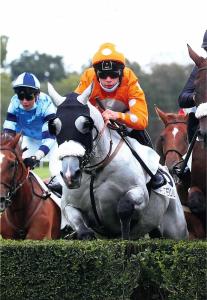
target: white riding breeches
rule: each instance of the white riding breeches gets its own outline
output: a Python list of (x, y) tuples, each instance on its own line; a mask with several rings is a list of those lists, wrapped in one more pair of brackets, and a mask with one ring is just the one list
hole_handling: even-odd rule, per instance
[[(61, 162), (58, 158), (57, 152), (58, 148), (57, 142), (55, 140), (55, 142), (48, 154), (43, 158), (48, 158), (49, 164), (49, 169), (51, 176), (55, 176), (60, 174), (61, 168)], [(35, 155), (35, 153), (39, 148), (41, 146), (42, 142), (41, 140), (37, 140), (26, 136), (23, 136), (22, 139), (22, 143), (21, 147), (23, 150), (26, 146), (28, 148), (27, 150), (23, 152), (23, 158), (29, 157), (33, 155)]]

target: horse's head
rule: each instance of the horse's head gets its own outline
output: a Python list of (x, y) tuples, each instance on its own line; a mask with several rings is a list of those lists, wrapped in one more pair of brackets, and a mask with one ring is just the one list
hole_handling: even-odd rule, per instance
[(81, 95), (74, 93), (67, 94), (67, 97), (63, 97), (58, 94), (50, 84), (48, 84), (48, 91), (52, 99), (57, 107), (56, 118), (49, 121), (49, 129), (50, 133), (55, 135), (59, 146), (59, 157), (62, 161), (62, 172), (61, 174), (66, 185), (66, 186), (71, 189), (80, 187), (81, 180), (82, 168), (87, 161), (87, 157), (90, 156), (93, 145), (94, 135), (97, 135), (97, 130), (94, 124), (93, 118), (91, 116), (91, 110), (89, 105), (87, 105), (87, 100), (90, 93), (91, 86)]
[(206, 147), (207, 145), (207, 59), (200, 56), (188, 45), (188, 48), (189, 54), (191, 58), (195, 63), (198, 69), (197, 75), (195, 81), (195, 101), (197, 109), (196, 112), (196, 116), (199, 120), (199, 133), (198, 137), (204, 140)]
[(15, 136), (11, 136), (3, 133), (0, 139), (0, 177), (1, 181), (0, 188), (0, 211), (4, 211), (6, 207), (10, 205), (12, 200), (12, 197), (17, 190), (21, 181), (22, 184), (22, 180), (24, 175), (24, 171), (26, 170), (21, 157), (22, 156), (22, 152), (20, 149), (19, 141), (21, 136), (19, 133)]
[(183, 157), (186, 153), (188, 148), (187, 127), (187, 123), (188, 115), (177, 114), (173, 113), (166, 113), (157, 107), (155, 107), (156, 112), (159, 117), (163, 123), (165, 127), (162, 131), (156, 144), (156, 149), (161, 157), (161, 163), (167, 165), (167, 166), (172, 175), (175, 168), (174, 167), (183, 161)]

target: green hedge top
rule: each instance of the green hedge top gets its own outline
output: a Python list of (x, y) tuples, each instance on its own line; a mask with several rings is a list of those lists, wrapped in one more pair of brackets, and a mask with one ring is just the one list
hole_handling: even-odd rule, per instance
[(46, 300), (48, 299), (93, 300), (138, 299), (141, 290), (145, 300), (151, 299), (190, 300), (204, 300), (206, 295), (206, 257), (207, 245), (206, 241), (188, 241), (156, 240), (141, 239), (137, 241), (104, 240), (86, 241), (67, 241), (63, 240), (53, 241), (19, 241), (1, 240), (1, 299), (11, 299), (28, 300), (39, 299)]

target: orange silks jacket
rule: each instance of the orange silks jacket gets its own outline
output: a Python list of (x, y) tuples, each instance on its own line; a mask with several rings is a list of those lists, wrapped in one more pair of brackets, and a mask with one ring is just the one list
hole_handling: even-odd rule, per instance
[[(126, 67), (125, 66), (122, 79), (121, 84), (114, 92), (107, 92), (102, 89), (97, 79), (94, 69), (92, 68), (85, 70), (81, 77), (80, 82), (78, 86), (75, 90), (75, 92), (81, 94), (93, 81), (93, 89), (89, 99), (92, 104), (97, 105), (96, 100), (102, 101), (105, 107), (118, 112), (118, 121), (126, 125), (131, 128), (138, 130), (143, 130), (147, 127), (148, 123), (148, 111), (144, 93), (139, 84), (136, 76), (132, 70)], [(110, 107), (107, 107), (107, 102), (110, 103)]]

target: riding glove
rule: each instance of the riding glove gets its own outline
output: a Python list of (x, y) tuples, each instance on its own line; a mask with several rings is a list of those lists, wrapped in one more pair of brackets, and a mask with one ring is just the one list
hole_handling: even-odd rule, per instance
[(30, 167), (28, 168), (33, 169), (38, 166), (39, 166), (40, 161), (36, 159), (36, 156), (30, 156), (32, 157), (25, 158), (23, 161), (26, 167)]

